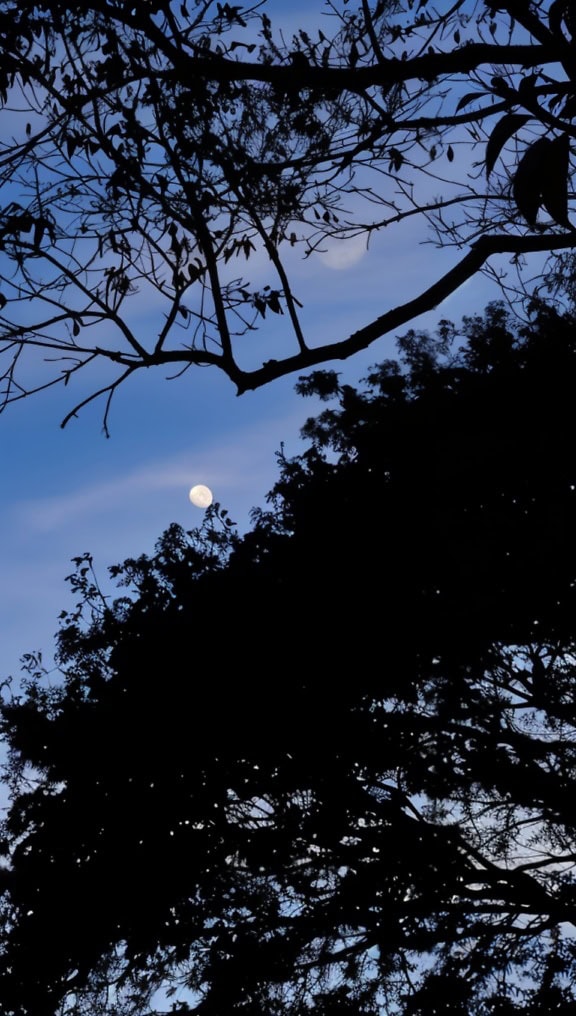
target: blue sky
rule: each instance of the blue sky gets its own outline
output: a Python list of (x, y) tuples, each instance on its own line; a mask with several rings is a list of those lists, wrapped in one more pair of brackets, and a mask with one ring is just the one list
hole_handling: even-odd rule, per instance
[[(250, 507), (260, 504), (277, 475), (275, 453), (283, 440), (290, 455), (302, 448), (297, 431), (315, 406), (294, 394), (295, 377), (282, 379), (263, 389), (237, 398), (232, 384), (215, 370), (196, 368), (174, 381), (167, 381), (162, 371), (142, 373), (118, 390), (110, 419), (111, 437), (107, 440), (101, 431), (102, 405), (88, 407), (62, 431), (58, 423), (72, 405), (75, 390), (58, 388), (13, 405), (0, 417), (2, 493), (0, 508), (0, 674), (16, 673), (21, 653), (41, 649), (49, 659), (59, 611), (74, 604), (63, 579), (72, 570), (69, 559), (88, 550), (94, 555), (97, 571), (105, 579), (106, 567), (129, 556), (151, 551), (158, 536), (174, 520), (189, 529), (201, 521), (201, 511), (190, 506), (187, 496), (190, 485), (206, 482), (242, 528), (247, 525)], [(390, 253), (382, 242), (377, 251), (346, 269), (335, 270), (321, 263), (306, 262), (298, 291), (305, 305), (309, 328), (319, 341), (343, 336), (398, 302), (408, 298), (455, 260), (455, 254), (416, 244), (414, 236)], [(462, 313), (478, 312), (497, 293), (487, 281), (479, 277), (435, 311), (414, 323), (431, 327), (442, 316), (459, 319)], [(329, 363), (351, 383), (357, 382), (367, 367), (393, 353), (394, 343), (391, 335), (351, 360)], [(274, 342), (274, 319), (265, 326), (269, 341)]]
[[(187, 495), (193, 483), (206, 483), (242, 528), (247, 526), (250, 507), (261, 504), (276, 475), (275, 452), (283, 440), (289, 455), (301, 449), (297, 431), (315, 406), (293, 393), (296, 377), (283, 379), (262, 390), (237, 398), (230, 382), (213, 369), (192, 368), (180, 380), (166, 381), (164, 371), (142, 372), (120, 388), (112, 406), (109, 441), (102, 434), (102, 404), (92, 404), (61, 431), (60, 421), (84, 393), (80, 384), (56, 388), (13, 405), (0, 417), (2, 494), (0, 510), (0, 678), (17, 673), (22, 653), (40, 649), (50, 661), (58, 613), (74, 605), (63, 578), (72, 570), (71, 557), (91, 551), (99, 574), (105, 580), (107, 566), (132, 555), (152, 552), (155, 540), (172, 521), (189, 528), (201, 522), (201, 511), (190, 506)], [(295, 266), (292, 282), (297, 296), (304, 304), (303, 317), (307, 338), (313, 344), (343, 338), (376, 316), (419, 293), (457, 262), (458, 252), (421, 244), (427, 237), (425, 225), (413, 219), (400, 233), (379, 236), (367, 254), (353, 242)], [(413, 322), (416, 327), (432, 327), (441, 316), (458, 320), (462, 314), (479, 311), (498, 293), (487, 280), (479, 276), (433, 313)], [(391, 335), (350, 361), (330, 363), (351, 383), (357, 382), (368, 366), (394, 353), (394, 339)], [(317, 22), (310, 4), (290, 4), (284, 19), (287, 30)], [(272, 314), (261, 332), (271, 357), (279, 321)], [(288, 7), (281, 0), (275, 0), (267, 7), (272, 17)], [(142, 338), (146, 337), (147, 317), (141, 316)]]

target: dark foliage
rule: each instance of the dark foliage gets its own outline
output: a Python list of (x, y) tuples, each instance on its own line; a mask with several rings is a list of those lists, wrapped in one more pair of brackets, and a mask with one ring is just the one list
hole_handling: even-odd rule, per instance
[(52, 1016), (53, 1012), (143, 1015), (168, 1006), (200, 1016), (376, 1014), (528, 1014), (573, 1012), (576, 951), (574, 936), (576, 744), (574, 616), (576, 607), (575, 320), (542, 306), (519, 331), (497, 304), (463, 324), (461, 347), (446, 322), (436, 340), (411, 332), (401, 340), (401, 361), (375, 367), (362, 390), (340, 385), (336, 375), (319, 374), (300, 385), (336, 402), (306, 426), (309, 449), (296, 459), (280, 458), (280, 476), (266, 511), (255, 511), (252, 529), (242, 538), (217, 507), (201, 530), (188, 534), (172, 526), (154, 553), (111, 570), (127, 593), (112, 604), (101, 595), (88, 557), (79, 558), (73, 578), (79, 609), (62, 617), (59, 684), (30, 659), (27, 687), (3, 706), (3, 726), (11, 751), (6, 777), (14, 795), (3, 833), (3, 945), (0, 960), (0, 1009), (5, 1016)]
[[(125, 378), (142, 368), (166, 366), (172, 376), (192, 365), (219, 366), (241, 393), (290, 373), (349, 356), (435, 306), (501, 252), (521, 259), (528, 254), (573, 252), (571, 142), (575, 135), (574, 16), (568, 0), (511, 0), (507, 3), (467, 0), (436, 6), (420, 0), (344, 0), (319, 11), (317, 27), (287, 35), (276, 29), (261, 3), (248, 7), (198, 0), (130, 4), (120, 0), (71, 3), (0, 2), (0, 343), (5, 404), (55, 383), (67, 383), (82, 369), (98, 362), (99, 389), (80, 400), (67, 419), (89, 400), (103, 395), (105, 427), (110, 397)], [(375, 320), (358, 320), (358, 330), (326, 341), (309, 333), (293, 272), (296, 256), (312, 257), (328, 243), (367, 240), (385, 229), (390, 251), (396, 251), (398, 229), (414, 230), (415, 219), (432, 227), (437, 243), (467, 250), (448, 274), (401, 306), (384, 306)], [(253, 338), (257, 326), (265, 330), (264, 340)], [(151, 308), (144, 326), (139, 307)]]

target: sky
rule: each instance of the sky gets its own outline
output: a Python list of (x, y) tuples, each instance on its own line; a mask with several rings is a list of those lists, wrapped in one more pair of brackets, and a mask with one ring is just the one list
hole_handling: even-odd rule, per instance
[[(71, 558), (90, 551), (99, 577), (105, 581), (107, 567), (130, 556), (153, 552), (155, 541), (172, 521), (189, 529), (201, 523), (202, 511), (189, 503), (188, 490), (196, 483), (207, 484), (241, 529), (248, 527), (250, 507), (262, 504), (278, 473), (275, 455), (282, 441), (289, 456), (303, 449), (298, 430), (316, 406), (294, 394), (296, 376), (282, 379), (260, 390), (237, 397), (230, 381), (213, 368), (192, 368), (178, 380), (167, 381), (162, 370), (142, 372), (118, 389), (110, 416), (110, 439), (102, 433), (102, 404), (91, 405), (62, 430), (59, 423), (74, 404), (75, 388), (55, 388), (10, 406), (0, 419), (0, 680), (18, 673), (21, 654), (41, 650), (50, 667), (59, 612), (75, 605), (64, 579), (72, 570)], [(428, 235), (416, 222), (392, 240), (382, 235), (366, 254), (352, 245), (297, 266), (295, 292), (303, 304), (307, 335), (314, 344), (345, 337), (380, 314), (422, 291), (455, 263), (459, 253), (420, 244)], [(479, 276), (433, 312), (413, 322), (414, 327), (432, 327), (443, 316), (458, 322), (462, 314), (478, 312), (498, 294), (493, 284)], [(368, 367), (394, 353), (393, 334), (350, 360), (327, 363), (349, 383), (357, 383)], [(311, 15), (310, 5), (290, 3), (290, 18), (302, 25)], [(273, 346), (275, 315), (265, 322), (264, 333)], [(269, 10), (282, 10), (281, 0), (273, 0)]]
[[(95, 404), (61, 430), (60, 421), (71, 406), (74, 391), (58, 388), (12, 405), (0, 418), (0, 464), (3, 496), (0, 505), (0, 675), (16, 674), (21, 654), (42, 649), (47, 660), (51, 654), (58, 613), (74, 604), (63, 579), (72, 571), (71, 558), (87, 551), (93, 554), (97, 571), (104, 580), (107, 566), (141, 553), (152, 553), (155, 541), (172, 521), (189, 529), (201, 523), (202, 511), (189, 504), (188, 491), (194, 483), (205, 483), (242, 529), (249, 525), (249, 508), (262, 504), (277, 475), (276, 452), (284, 441), (287, 455), (297, 454), (303, 447), (298, 430), (317, 406), (294, 393), (295, 377), (284, 378), (260, 390), (237, 397), (230, 382), (215, 369), (191, 369), (179, 380), (167, 381), (162, 371), (143, 372), (118, 390), (110, 419), (110, 439), (102, 434), (102, 405)], [(341, 270), (308, 263), (309, 278), (299, 291), (307, 290), (319, 342), (335, 332), (339, 337), (414, 293), (425, 281), (434, 279), (444, 254), (406, 242), (406, 250), (395, 249), (393, 259), (383, 250), (378, 257)], [(482, 277), (472, 282), (435, 311), (414, 322), (415, 326), (433, 326), (440, 316), (459, 320), (462, 314), (479, 311), (497, 293)], [(394, 337), (390, 335), (349, 361), (333, 361), (325, 366), (339, 370), (348, 383), (357, 383), (370, 365), (394, 354)], [(268, 327), (273, 342), (274, 321)]]

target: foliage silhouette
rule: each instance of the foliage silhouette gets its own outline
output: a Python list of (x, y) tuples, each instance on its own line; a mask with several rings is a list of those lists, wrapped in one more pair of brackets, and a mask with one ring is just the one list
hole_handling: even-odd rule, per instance
[[(315, 30), (297, 30), (290, 39), (276, 30), (261, 3), (246, 7), (190, 0), (131, 5), (121, 0), (73, 3), (0, 2), (0, 94), (4, 140), (0, 157), (0, 326), (4, 404), (101, 364), (95, 389), (79, 401), (64, 422), (91, 398), (103, 397), (105, 427), (111, 397), (122, 382), (139, 369), (160, 366), (176, 374), (193, 365), (221, 367), (241, 393), (284, 375), (350, 356), (433, 307), (501, 253), (509, 253), (518, 267), (529, 254), (547, 252), (560, 259), (573, 251), (571, 139), (575, 136), (574, 17), (568, 0), (494, 3), (483, 0), (456, 0), (447, 10), (412, 0), (362, 0), (328, 5)], [(415, 219), (431, 226), (437, 243), (465, 249), (459, 262), (427, 290), (328, 342), (308, 332), (293, 274), (297, 254), (310, 258), (329, 242), (369, 239), (384, 229), (394, 251), (397, 229), (412, 229)], [(143, 332), (141, 306), (151, 310)], [(253, 338), (257, 325), (265, 329), (263, 340)]]
[(188, 535), (175, 525), (162, 536), (155, 553), (110, 569), (124, 593), (114, 602), (102, 596), (88, 554), (78, 558), (71, 580), (79, 608), (63, 615), (59, 642), (60, 684), (48, 679), (33, 656), (24, 690), (4, 700), (2, 725), (11, 750), (6, 775), (13, 799), (3, 830), (3, 946), (0, 958), (0, 1007), (6, 1016), (95, 1013), (148, 1014), (172, 1004), (178, 1013), (213, 1014), (474, 1014), (568, 1012), (574, 1007), (576, 947), (574, 943), (576, 738), (574, 615), (576, 603), (576, 481), (573, 394), (576, 378), (576, 319), (539, 304), (527, 326), (515, 327), (501, 305), (491, 305), (483, 317), (466, 318), (460, 332), (444, 321), (436, 338), (410, 331), (400, 342), (401, 360), (381, 363), (357, 391), (324, 371), (300, 381), (301, 394), (318, 393), (331, 404), (305, 427), (308, 449), (292, 460), (280, 455), (280, 475), (266, 510), (254, 511), (252, 529), (242, 537), (219, 506), (208, 510), (206, 525)]

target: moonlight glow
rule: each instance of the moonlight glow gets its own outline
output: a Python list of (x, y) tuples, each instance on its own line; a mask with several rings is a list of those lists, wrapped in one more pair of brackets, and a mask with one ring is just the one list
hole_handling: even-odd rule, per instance
[(211, 505), (213, 498), (212, 492), (209, 487), (199, 484), (192, 487), (189, 493), (189, 500), (194, 506), (205, 509)]

